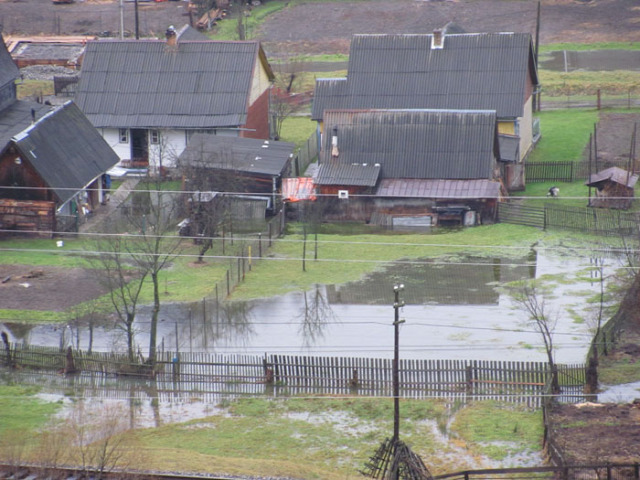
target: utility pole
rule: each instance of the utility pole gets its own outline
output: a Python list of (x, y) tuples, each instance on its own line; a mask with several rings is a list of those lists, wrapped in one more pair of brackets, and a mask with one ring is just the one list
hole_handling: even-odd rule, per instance
[(399, 439), (399, 422), (400, 418), (399, 409), (399, 325), (405, 321), (399, 319), (399, 309), (404, 306), (404, 302), (399, 299), (400, 292), (404, 290), (404, 284), (397, 284), (393, 286), (394, 294), (394, 302), (393, 306), (394, 310), (394, 349), (393, 372), (393, 386), (394, 408), (394, 436), (393, 434), (394, 445)]

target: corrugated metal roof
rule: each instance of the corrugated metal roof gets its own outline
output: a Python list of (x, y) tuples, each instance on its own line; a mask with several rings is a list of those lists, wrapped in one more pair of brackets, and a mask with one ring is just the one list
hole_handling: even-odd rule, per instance
[(14, 101), (11, 105), (0, 112), (0, 151), (1, 153), (14, 136), (29, 127), (32, 123), (32, 109), (37, 119), (42, 117), (47, 113), (51, 111), (53, 107), (41, 104), (36, 102), (24, 100)]
[(329, 78), (325, 79), (316, 79), (315, 88), (312, 104), (311, 120), (321, 121), (324, 111), (330, 105), (332, 109), (345, 109), (349, 108), (348, 84), (346, 78)]
[(65, 202), (93, 180), (117, 164), (120, 159), (74, 103), (68, 102), (63, 106), (44, 116), (33, 125), (17, 135), (13, 140), (22, 158), (30, 163), (49, 187), (53, 189), (61, 204)]
[(98, 41), (88, 42), (75, 101), (96, 127), (163, 128), (211, 128), (243, 125), (246, 121), (251, 83), (255, 66), (259, 64), (261, 47), (258, 42), (183, 41), (173, 48), (160, 41)]
[[(325, 130), (321, 155), (321, 164), (333, 161), (343, 164), (365, 163), (381, 165), (381, 178), (410, 178), (455, 179), (493, 178), (498, 156), (496, 114), (492, 111), (397, 110), (330, 110), (325, 112)], [(339, 156), (333, 159), (331, 145), (334, 127), (337, 127), (338, 146)]]
[(444, 199), (449, 198), (454, 199), (469, 198), (473, 199), (482, 198), (499, 198), (501, 195), (501, 184), (496, 181), (491, 181), (487, 179), (465, 180), (438, 180), (416, 179), (382, 179), (376, 192), (376, 196), (381, 197), (422, 198)]
[(315, 185), (337, 185), (374, 187), (377, 183), (381, 169), (380, 165), (366, 164), (343, 164), (331, 161), (320, 165), (314, 179)]
[(203, 168), (221, 169), (239, 171), (276, 176), (281, 175), (286, 168), (295, 148), (295, 144), (291, 143), (275, 141), (269, 141), (247, 138), (215, 135), (211, 134), (195, 134), (191, 139), (188, 146), (178, 159), (180, 164)]
[(12, 58), (1, 35), (0, 36), (0, 88), (5, 85), (13, 81), (19, 77), (19, 70)]
[(608, 180), (625, 186), (632, 189), (638, 180), (638, 176), (618, 167), (610, 167), (590, 176), (589, 180), (585, 184), (589, 186)]
[(336, 85), (327, 85), (325, 81), (317, 81), (312, 119), (321, 120), (323, 110), (337, 108), (419, 108), (442, 109), (496, 109), (499, 118), (515, 118), (523, 115), (526, 87), (526, 76), (531, 74), (533, 85), (538, 83), (531, 36), (524, 33), (483, 33), (479, 34), (449, 34), (444, 36), (443, 49), (431, 49), (433, 35), (356, 35), (352, 38), (349, 60), (347, 86), (337, 94), (332, 89)]

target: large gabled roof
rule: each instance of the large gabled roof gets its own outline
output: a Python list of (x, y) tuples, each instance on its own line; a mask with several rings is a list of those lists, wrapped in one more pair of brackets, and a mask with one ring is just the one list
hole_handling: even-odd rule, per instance
[(273, 76), (259, 43), (254, 41), (239, 42), (211, 41), (180, 41), (173, 48), (160, 40), (144, 41), (97, 41), (88, 43), (83, 62), (76, 100), (78, 105), (96, 127), (135, 128), (164, 128), (199, 129), (244, 125), (246, 119), (254, 71), (262, 65), (269, 76)]
[(14, 136), (12, 140), (22, 158), (30, 163), (44, 182), (53, 190), (61, 205), (99, 176), (117, 164), (120, 159), (80, 110), (72, 101), (47, 114), (25, 130)]
[[(330, 110), (325, 112), (325, 131), (323, 147), (321, 153), (321, 163), (335, 162), (345, 164), (381, 165), (381, 178), (464, 179), (493, 178), (496, 161), (499, 156), (495, 111), (421, 110)], [(337, 158), (332, 145), (332, 136), (337, 136)]]
[(335, 79), (317, 80), (312, 116), (313, 120), (321, 120), (323, 110), (338, 108), (362, 109), (367, 108), (407, 108), (496, 110), (499, 118), (515, 118), (523, 115), (523, 107), (526, 99), (527, 75), (531, 75), (531, 84), (538, 85), (531, 35), (523, 33), (480, 33), (476, 34), (445, 34), (442, 48), (432, 48), (433, 35), (421, 34), (389, 35), (356, 35), (352, 38), (349, 60), (347, 85), (339, 85)]
[(239, 137), (208, 134), (194, 134), (187, 147), (178, 159), (181, 166), (235, 171), (261, 175), (278, 176), (283, 173), (293, 155), (295, 144), (286, 142), (263, 140)]
[(19, 76), (19, 70), (12, 58), (1, 35), (0, 36), (0, 88), (8, 83), (15, 81)]

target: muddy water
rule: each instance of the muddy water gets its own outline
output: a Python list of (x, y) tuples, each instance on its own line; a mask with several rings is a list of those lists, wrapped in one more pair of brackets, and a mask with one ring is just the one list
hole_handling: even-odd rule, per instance
[[(590, 282), (584, 273), (590, 266), (589, 259), (534, 255), (516, 260), (497, 258), (490, 259), (460, 258), (447, 263), (418, 262), (407, 265), (390, 265), (357, 281), (342, 285), (319, 285), (309, 290), (266, 299), (217, 305), (211, 302), (163, 305), (158, 337), (161, 350), (188, 352), (354, 356), (391, 358), (393, 354), (393, 285), (400, 282), (406, 286), (400, 298), (407, 304), (399, 311), (405, 321), (400, 330), (400, 345), (402, 358), (546, 361), (540, 337), (526, 322), (527, 316), (500, 287), (509, 282), (534, 278), (543, 279), (554, 292), (553, 298), (547, 298), (549, 312), (558, 318), (555, 337), (557, 362), (571, 363), (584, 361), (590, 338), (586, 297), (598, 293), (599, 282)], [(88, 348), (89, 334), (88, 326), (66, 327), (43, 325), (32, 328), (12, 331), (14, 339), (36, 345), (56, 345), (69, 343), (84, 349)], [(125, 344), (121, 333), (105, 326), (94, 330), (93, 351), (121, 350)], [(149, 311), (145, 307), (137, 317), (138, 347), (145, 353)]]

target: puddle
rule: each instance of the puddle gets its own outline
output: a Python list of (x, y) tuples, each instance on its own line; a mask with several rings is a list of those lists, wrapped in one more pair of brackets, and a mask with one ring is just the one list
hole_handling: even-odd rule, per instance
[(601, 390), (597, 396), (597, 401), (600, 403), (628, 403), (640, 398), (640, 382), (633, 382), (631, 383), (610, 386), (604, 385), (599, 386)]

